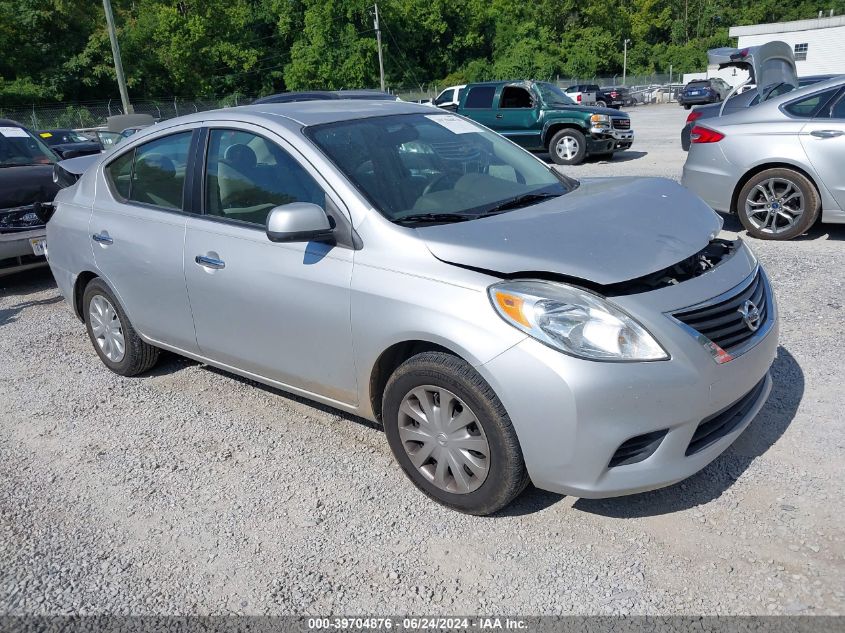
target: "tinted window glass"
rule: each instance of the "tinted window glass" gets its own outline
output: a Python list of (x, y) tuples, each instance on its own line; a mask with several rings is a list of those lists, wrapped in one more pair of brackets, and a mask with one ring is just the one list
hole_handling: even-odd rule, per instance
[(129, 195), (130, 200), (169, 209), (182, 209), (183, 192), (188, 155), (192, 134), (191, 132), (183, 132), (151, 141), (136, 147), (134, 167), (132, 171), (131, 185)]
[(110, 163), (106, 168), (106, 172), (112, 185), (121, 198), (128, 199), (130, 190), (130, 180), (134, 155), (134, 151), (130, 151)]
[(481, 86), (470, 89), (465, 105), (466, 108), (491, 108), (495, 91), (495, 87), (491, 86)]
[(440, 104), (450, 102), (453, 100), (455, 89), (445, 91), (435, 100), (435, 104)]
[(23, 128), (15, 126), (0, 126), (0, 166), (18, 166), (36, 164), (52, 164), (56, 159), (55, 154), (40, 140)]
[(811, 95), (783, 106), (785, 111), (791, 115), (797, 117), (810, 117), (820, 106), (825, 104), (835, 93), (836, 89)]
[(313, 203), (325, 208), (325, 193), (312, 177), (284, 150), (274, 143), (254, 134), (242, 131), (214, 129), (210, 131), (206, 183), (206, 210), (207, 214), (264, 226), (269, 210), (277, 206), (295, 202)]

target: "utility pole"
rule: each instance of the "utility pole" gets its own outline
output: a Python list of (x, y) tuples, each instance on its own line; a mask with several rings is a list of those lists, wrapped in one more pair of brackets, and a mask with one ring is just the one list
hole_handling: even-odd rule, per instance
[(379, 26), (379, 21), (378, 8), (377, 4), (374, 4), (374, 29), (376, 32), (378, 48), (379, 69), (380, 75), (380, 88), (383, 93), (385, 90), (385, 84), (383, 62), (381, 39), (381, 34)]
[(119, 46), (117, 39), (113, 14), (110, 0), (103, 0), (103, 3), (109, 34), (119, 89), (125, 114), (133, 114), (133, 109), (129, 99), (122, 64)]
[(623, 80), (622, 85), (625, 86), (626, 84), (627, 62), (627, 45), (632, 40), (625, 38), (623, 44), (624, 51), (623, 54)]

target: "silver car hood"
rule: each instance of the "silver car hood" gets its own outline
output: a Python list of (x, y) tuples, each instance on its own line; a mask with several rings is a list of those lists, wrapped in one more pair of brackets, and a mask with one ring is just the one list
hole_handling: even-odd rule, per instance
[(700, 251), (721, 230), (722, 220), (702, 200), (673, 181), (657, 178), (604, 178), (583, 180), (581, 186), (569, 193), (532, 206), (473, 221), (420, 227), (416, 230), (434, 256), (445, 262), (507, 275), (518, 273), (554, 273), (602, 285), (612, 284), (635, 279), (666, 268)]

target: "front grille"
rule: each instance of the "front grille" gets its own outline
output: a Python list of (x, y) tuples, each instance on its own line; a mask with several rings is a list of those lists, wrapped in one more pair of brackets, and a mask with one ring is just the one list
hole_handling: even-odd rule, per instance
[(766, 378), (764, 377), (751, 391), (736, 402), (725, 409), (703, 420), (698, 426), (686, 450), (687, 457), (703, 450), (734, 430), (742, 421), (754, 405), (765, 387)]
[(612, 457), (608, 467), (613, 467), (641, 462), (653, 454), (656, 450), (669, 430), (662, 430), (633, 437), (621, 444)]
[(631, 123), (629, 118), (613, 118), (612, 120), (614, 129), (627, 130), (631, 128)]
[[(673, 316), (729, 353), (744, 345), (767, 323), (770, 315), (770, 308), (768, 301), (767, 282), (759, 269), (750, 282), (738, 290), (731, 296), (717, 303), (676, 313)], [(754, 323), (753, 319), (747, 319), (743, 312), (753, 307), (757, 309), (759, 317), (753, 330), (748, 321)]]

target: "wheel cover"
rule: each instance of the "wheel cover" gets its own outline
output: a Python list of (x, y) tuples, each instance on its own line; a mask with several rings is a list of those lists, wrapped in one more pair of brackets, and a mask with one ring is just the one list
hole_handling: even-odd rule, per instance
[(750, 223), (761, 232), (771, 234), (779, 234), (789, 230), (798, 222), (805, 210), (805, 202), (803, 194), (796, 184), (790, 180), (783, 178), (770, 178), (756, 185), (748, 194), (745, 203), (745, 213)]
[(89, 306), (89, 320), (94, 338), (102, 353), (112, 362), (119, 363), (125, 357), (125, 341), (119, 316), (109, 299), (101, 295), (95, 295), (91, 300)]
[(487, 478), (490, 464), (490, 448), (484, 431), (476, 416), (465, 402), (453, 393), (443, 388), (430, 385), (424, 385), (412, 389), (401, 401), (398, 419), (398, 431), (402, 446), (415, 468), (430, 482), (443, 491), (458, 494), (466, 494), (477, 490)]
[(579, 143), (576, 138), (569, 136), (565, 136), (559, 140), (555, 147), (556, 154), (560, 157), (566, 160), (573, 160), (578, 153), (579, 149)]

